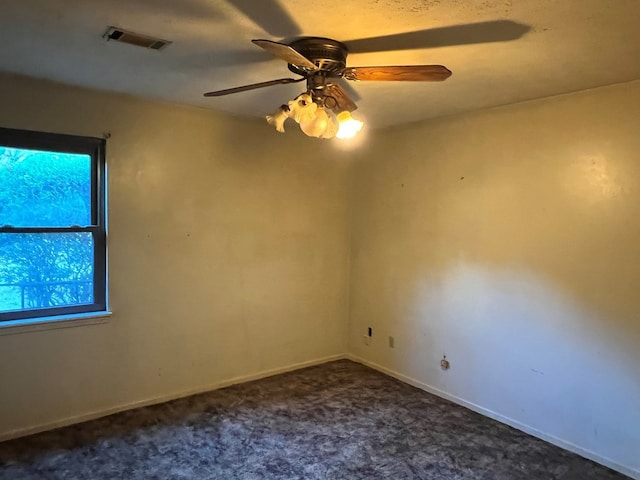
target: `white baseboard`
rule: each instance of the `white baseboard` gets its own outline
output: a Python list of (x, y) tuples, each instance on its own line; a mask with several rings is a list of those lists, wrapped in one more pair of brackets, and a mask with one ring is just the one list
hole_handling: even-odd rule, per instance
[(408, 384), (465, 407), (473, 411), (505, 424), (564, 449), (617, 471), (636, 480), (640, 480), (640, 471), (628, 466), (622, 465), (606, 457), (554, 436), (473, 403), (412, 378), (355, 355), (347, 353), (346, 358), (374, 369)]
[(87, 421), (129, 410), (162, 403), (177, 399), (211, 391), (229, 386), (263, 378), (329, 362), (347, 358), (345, 354), (338, 354), (267, 370), (251, 374), (235, 377), (195, 388), (158, 396), (105, 409), (65, 418), (61, 420), (0, 433), (0, 442), (20, 437), (38, 433)]

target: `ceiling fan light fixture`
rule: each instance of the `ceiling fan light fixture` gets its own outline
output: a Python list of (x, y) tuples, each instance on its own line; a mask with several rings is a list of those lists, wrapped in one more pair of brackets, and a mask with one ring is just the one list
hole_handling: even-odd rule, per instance
[(307, 136), (319, 138), (335, 138), (346, 139), (354, 137), (363, 127), (364, 122), (353, 118), (350, 113), (358, 107), (334, 78), (355, 81), (443, 81), (451, 75), (451, 71), (442, 65), (403, 65), (346, 67), (348, 48), (342, 43), (328, 38), (318, 37), (303, 37), (288, 44), (264, 39), (251, 40), (254, 44), (288, 63), (288, 69), (302, 77), (297, 79), (286, 78), (204, 93), (208, 97), (214, 97), (256, 89), (283, 83), (292, 83), (306, 80), (307, 91), (281, 107), (275, 113), (266, 116), (266, 121), (280, 132), (284, 132), (284, 122), (289, 118), (294, 119)]
[(284, 122), (290, 118), (299, 124), (301, 131), (307, 136), (316, 138), (329, 139), (333, 138), (348, 139), (353, 137), (363, 128), (364, 122), (354, 118), (348, 110), (344, 110), (336, 115), (325, 108), (322, 102), (316, 102), (309, 93), (303, 93), (287, 104), (283, 104), (278, 110), (271, 115), (266, 116), (267, 123), (274, 126), (278, 132), (284, 133)]
[(353, 118), (349, 111), (342, 111), (337, 115), (338, 127), (338, 131), (335, 136), (340, 139), (344, 139), (353, 138), (357, 133), (361, 131), (365, 123), (354, 118)]

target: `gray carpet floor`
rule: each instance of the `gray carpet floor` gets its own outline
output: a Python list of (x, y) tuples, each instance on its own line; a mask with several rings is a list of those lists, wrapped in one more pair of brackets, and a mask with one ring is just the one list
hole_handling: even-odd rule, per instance
[(158, 405), (134, 410), (0, 444), (0, 479), (223, 479), (391, 479), (476, 480), (537, 479), (613, 480), (627, 477), (542, 441), (358, 364), (344, 360), (280, 375)]

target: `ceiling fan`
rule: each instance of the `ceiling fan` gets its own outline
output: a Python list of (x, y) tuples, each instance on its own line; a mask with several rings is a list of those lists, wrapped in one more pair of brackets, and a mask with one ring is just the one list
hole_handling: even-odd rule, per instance
[[(349, 114), (358, 108), (341, 84), (342, 80), (353, 81), (410, 81), (417, 82), (446, 80), (452, 72), (443, 65), (411, 65), (351, 67), (346, 64), (348, 53), (368, 53), (508, 41), (520, 38), (530, 30), (530, 26), (508, 20), (495, 20), (438, 27), (395, 34), (353, 39), (343, 42), (321, 37), (301, 36), (302, 30), (282, 5), (280, 0), (228, 0), (234, 7), (272, 35), (293, 40), (280, 42), (258, 39), (251, 42), (287, 63), (290, 71), (299, 78), (283, 78), (205, 93), (205, 97), (217, 97), (277, 85), (306, 81), (306, 91), (267, 117), (267, 121), (283, 132), (283, 124), (286, 119), (293, 118), (307, 135), (324, 138), (341, 137), (342, 127), (351, 127), (355, 131), (362, 126), (362, 122), (356, 122)], [(333, 116), (327, 115), (327, 109)]]
[(363, 123), (355, 124), (349, 113), (357, 109), (355, 103), (336, 79), (341, 78), (354, 81), (444, 81), (451, 75), (451, 71), (442, 65), (367, 66), (363, 67), (347, 67), (346, 62), (348, 50), (345, 44), (328, 38), (316, 37), (302, 37), (288, 44), (261, 39), (252, 40), (253, 43), (286, 62), (290, 71), (300, 76), (300, 78), (283, 78), (205, 93), (205, 97), (217, 97), (280, 84), (296, 83), (306, 80), (306, 92), (288, 104), (282, 105), (277, 113), (267, 117), (267, 121), (275, 126), (278, 131), (284, 132), (282, 125), (287, 118), (294, 118), (307, 135), (328, 138), (346, 136), (338, 134), (338, 126), (324, 111), (325, 107), (337, 115), (336, 121), (342, 126), (350, 125), (358, 130)]

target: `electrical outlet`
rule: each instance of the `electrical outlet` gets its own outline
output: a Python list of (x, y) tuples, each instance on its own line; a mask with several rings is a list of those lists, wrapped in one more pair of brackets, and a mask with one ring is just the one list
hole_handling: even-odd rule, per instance
[(395, 341), (393, 336), (389, 336), (388, 339), (389, 346), (390, 348), (394, 348)]

